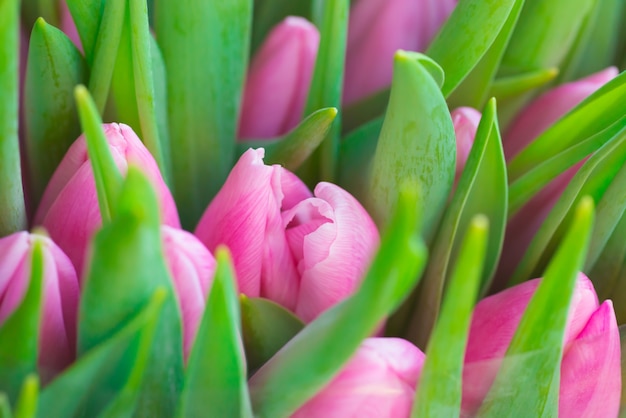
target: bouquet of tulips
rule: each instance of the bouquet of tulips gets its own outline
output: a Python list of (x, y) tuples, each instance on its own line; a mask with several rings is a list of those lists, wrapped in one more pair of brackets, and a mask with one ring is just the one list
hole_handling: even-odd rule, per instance
[(619, 0), (0, 0), (0, 417), (267, 417), (329, 418), (476, 417), (626, 418), (626, 393), (622, 386), (626, 314), (626, 72), (626, 1)]

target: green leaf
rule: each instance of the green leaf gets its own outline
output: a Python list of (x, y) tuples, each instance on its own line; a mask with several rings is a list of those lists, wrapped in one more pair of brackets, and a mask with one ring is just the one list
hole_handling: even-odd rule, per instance
[(247, 383), (246, 363), (241, 336), (241, 316), (235, 285), (236, 280), (230, 252), (224, 247), (219, 247), (216, 251), (217, 266), (214, 281), (206, 305), (205, 311), (190, 355), (178, 417), (252, 417), (252, 413)]
[[(349, 133), (359, 129), (365, 124), (383, 115), (389, 101), (390, 89), (387, 88), (348, 105), (344, 106), (342, 110), (342, 133)], [(341, 169), (341, 163), (338, 168)]]
[(0, 327), (0, 389), (6, 393), (11, 402), (15, 403), (23, 383), (29, 375), (37, 371), (37, 362), (41, 306), (42, 302), (42, 291), (44, 275), (44, 263), (43, 244), (40, 239), (33, 235), (33, 239), (30, 266), (30, 280), (25, 294), (21, 303)]
[(38, 403), (39, 389), (39, 380), (36, 374), (32, 374), (27, 376), (23, 384), (15, 409), (15, 418), (33, 418), (36, 416)]
[[(623, 238), (626, 234), (626, 217), (623, 213), (619, 219), (605, 220), (598, 210), (597, 225), (592, 236), (592, 241), (588, 257), (584, 271), (593, 282), (599, 300), (610, 298), (612, 294), (621, 295), (614, 290), (619, 288), (619, 283), (623, 278), (626, 269), (624, 268), (626, 259), (626, 242)], [(607, 222), (616, 221), (617, 222), (609, 239), (601, 250), (600, 254), (596, 257), (596, 251), (593, 245), (595, 240), (597, 240), (596, 230), (603, 230), (603, 224)], [(604, 201), (609, 202), (611, 194), (607, 193), (598, 204), (598, 208), (602, 205)], [(617, 306), (624, 305), (623, 301), (617, 302), (621, 297), (616, 299)]]
[(183, 376), (182, 327), (179, 308), (174, 292), (171, 278), (165, 262), (160, 231), (160, 221), (156, 194), (147, 178), (136, 168), (130, 165), (117, 205), (115, 215), (109, 224), (104, 226), (96, 235), (92, 243), (92, 258), (86, 270), (86, 279), (83, 286), (79, 310), (78, 339), (78, 353), (81, 355), (110, 338), (144, 306), (158, 287), (165, 287), (167, 295), (154, 339), (159, 342), (151, 351), (138, 405), (138, 414), (152, 417), (173, 416), (175, 406), (182, 384)]
[(121, 190), (123, 181), (122, 176), (113, 159), (109, 145), (102, 127), (102, 121), (94, 103), (85, 87), (80, 85), (75, 88), (75, 99), (77, 103), (81, 124), (85, 133), (85, 137), (90, 161), (92, 165), (98, 198), (98, 202), (103, 223), (107, 223), (115, 214), (116, 202)]
[(20, 155), (18, 133), (18, 88), (19, 38), (18, 34), (19, 26), (19, 0), (5, 0), (0, 3), (0, 64), (0, 107), (0, 160), (0, 190), (2, 190), (2, 197), (0, 201), (0, 238), (26, 228), (26, 216), (20, 164)]
[(31, 204), (36, 207), (51, 177), (68, 149), (81, 132), (78, 116), (73, 94), (75, 85), (87, 82), (87, 66), (79, 51), (65, 34), (40, 18), (36, 22), (30, 37), (27, 68), (24, 91), (24, 110), (25, 132), (28, 167), (28, 178), (30, 182), (29, 197)]
[[(510, 10), (507, 15), (506, 20), (491, 45), (481, 58), (448, 99), (451, 108), (463, 106), (470, 106), (476, 108), (482, 108), (488, 97), (492, 97), (495, 95), (489, 93), (490, 89), (493, 84), (495, 75), (498, 69), (506, 48), (519, 17), (521, 10), (524, 4), (524, 0), (515, 0), (512, 5)], [(475, 20), (471, 27), (478, 28), (483, 25)]]
[(424, 215), (424, 233), (428, 242), (435, 230), (453, 182), (455, 170), (456, 148), (455, 134), (448, 108), (439, 88), (443, 81), (443, 72), (437, 64), (422, 54), (398, 51), (394, 59), (394, 75), (389, 105), (373, 159), (369, 180), (368, 197), (364, 203), (380, 227), (386, 224), (397, 195), (398, 185), (407, 180), (419, 185), (422, 194), (419, 208)]
[[(519, 0), (461, 0), (425, 53), (441, 66), (446, 75), (446, 80), (442, 87), (443, 95), (447, 97), (461, 82), (481, 60), (490, 48), (507, 22), (509, 15), (521, 5)], [(503, 36), (500, 41), (506, 43), (507, 36)], [(513, 25), (514, 19), (508, 24)], [(491, 50), (496, 52), (498, 48)]]
[(493, 81), (488, 96), (496, 97), (500, 100), (514, 98), (522, 94), (545, 85), (555, 79), (559, 72), (557, 68), (549, 68), (536, 70), (525, 73), (500, 78)]
[[(349, 0), (313, 0), (313, 20), (320, 32), (320, 44), (304, 113), (305, 117), (316, 110), (325, 107), (331, 107), (340, 108), (341, 102), (347, 38), (347, 31), (349, 8)], [(300, 177), (311, 186), (321, 180), (334, 181), (336, 175), (339, 146), (339, 138), (341, 130), (341, 117), (339, 114), (319, 148), (304, 165), (299, 172)]]
[(519, 283), (539, 273), (551, 255), (555, 241), (562, 233), (568, 216), (571, 217), (571, 209), (582, 196), (591, 195), (598, 201), (603, 194), (621, 166), (626, 162), (626, 127), (612, 139), (586, 161), (573, 177), (535, 235), (519, 264), (510, 279), (511, 284)]
[(8, 398), (6, 394), (2, 392), (0, 392), (0, 418), (12, 418), (13, 416), (11, 411), (10, 404)]
[(101, 413), (105, 407), (115, 401), (117, 396), (131, 385), (148, 358), (145, 354), (145, 342), (150, 340), (151, 332), (159, 320), (168, 293), (161, 288), (155, 291), (137, 313), (117, 331), (102, 343), (87, 352), (47, 386), (41, 394), (38, 412), (40, 418), (94, 417)]
[(304, 327), (303, 322), (289, 310), (270, 300), (261, 298), (249, 298), (242, 294), (240, 297), (242, 321), (242, 334), (249, 374), (257, 370), (294, 336)]
[(166, 67), (168, 88), (167, 93), (171, 150), (167, 151), (171, 154), (174, 192), (183, 225), (187, 228), (193, 228), (211, 199), (222, 186), (234, 162), (236, 148), (235, 140), (241, 93), (247, 66), (252, 10), (252, 0), (213, 1), (189, 0), (183, 4), (173, 0), (157, 0), (155, 4), (155, 24), (156, 34)]
[(324, 139), (330, 130), (337, 113), (337, 108), (327, 108), (316, 111), (310, 115), (295, 128), (280, 139), (267, 141), (257, 140), (237, 143), (238, 154), (242, 154), (249, 148), (264, 147), (266, 152), (265, 159), (266, 164), (279, 164), (291, 171), (298, 169), (301, 165), (317, 148)]
[(270, 30), (288, 16), (302, 16), (310, 19), (311, 6), (312, 0), (301, 0), (297, 1), (289, 0), (254, 0), (254, 10), (251, 40), (251, 52), (254, 53), (265, 39)]
[(107, 2), (103, 0), (65, 0), (69, 9), (81, 40), (86, 59), (88, 63), (93, 63), (100, 23), (105, 3), (115, 3), (115, 0)]
[(250, 379), (249, 384), (254, 412), (256, 417), (285, 417), (290, 415), (326, 385), (339, 371), (355, 352), (364, 338), (372, 335), (380, 324), (401, 302), (409, 293), (418, 279), (426, 259), (426, 248), (416, 233), (419, 224), (417, 202), (418, 196), (413, 192), (414, 188), (404, 187), (398, 199), (396, 210), (383, 237), (379, 251), (360, 287), (355, 294), (321, 314), (292, 339)]
[(408, 328), (408, 338), (421, 347), (425, 347), (437, 319), (444, 289), (450, 275), (447, 267), (455, 264), (462, 241), (461, 231), (467, 230), (475, 216), (479, 214), (486, 216), (490, 226), (487, 249), (479, 287), (480, 293), (484, 294), (489, 287), (497, 265), (502, 246), (506, 224), (507, 204), (507, 188), (506, 169), (500, 135), (497, 123), (496, 104), (493, 98), (485, 108), (469, 155), (463, 172), (451, 202), (447, 208), (439, 230), (433, 244), (430, 260), (418, 291), (411, 322)]
[(508, 167), (509, 177), (512, 181), (516, 180), (535, 166), (607, 128), (623, 118), (626, 111), (626, 102), (623, 98), (626, 94), (626, 73), (622, 73), (607, 83), (587, 98), (544, 132), (509, 162)]
[(535, 417), (556, 417), (558, 413), (558, 397), (560, 382), (560, 370), (564, 336), (568, 313), (578, 273), (582, 267), (588, 245), (594, 217), (593, 199), (585, 196), (576, 209), (576, 213), (560, 246), (545, 272), (542, 280), (529, 303), (504, 357), (496, 378), (477, 415), (482, 418), (507, 416), (512, 411), (524, 411), (527, 415)]
[(411, 416), (416, 418), (429, 417), (437, 418), (444, 417), (456, 418), (460, 415), (462, 390), (462, 373), (465, 353), (473, 309), (479, 289), (488, 241), (488, 219), (482, 215), (476, 215), (471, 221), (458, 255), (437, 324), (429, 341)]

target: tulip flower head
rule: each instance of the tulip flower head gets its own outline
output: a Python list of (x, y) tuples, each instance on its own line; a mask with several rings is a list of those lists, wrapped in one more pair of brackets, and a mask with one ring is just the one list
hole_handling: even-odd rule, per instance
[(183, 323), (184, 349), (185, 359), (189, 354), (203, 314), (208, 293), (211, 286), (216, 266), (215, 259), (205, 246), (192, 234), (183, 230), (164, 225), (161, 229), (163, 239), (166, 263), (173, 280), (174, 286), (181, 311), (181, 315)]
[(42, 242), (43, 256), (43, 283), (41, 320), (39, 333), (38, 356), (38, 370), (43, 382), (48, 382), (65, 368), (74, 360), (76, 353), (76, 335), (79, 288), (77, 276), (71, 261), (50, 238), (25, 232), (18, 232), (0, 239), (0, 324), (4, 323), (21, 303), (25, 295), (30, 282), (31, 255), (35, 240)]
[(314, 196), (296, 176), (278, 165), (267, 166), (263, 163), (264, 149), (249, 150), (244, 153), (231, 172), (223, 187), (203, 214), (195, 233), (211, 251), (221, 244), (227, 245), (232, 253), (240, 291), (248, 296), (269, 298), (291, 310), (308, 322), (324, 310), (351, 294), (357, 287), (369, 264), (379, 243), (379, 234), (372, 220), (362, 206), (347, 192), (335, 185), (328, 183), (317, 184)]
[(409, 417), (414, 399), (416, 388), (425, 358), (424, 354), (416, 347), (407, 341), (397, 338), (370, 338), (363, 342), (354, 356), (341, 371), (324, 389), (292, 415), (292, 418), (388, 417)]
[[(610, 300), (599, 305), (592, 282), (582, 272), (578, 277), (571, 304), (564, 337), (559, 397), (559, 417), (564, 418), (587, 416), (616, 417), (619, 409), (621, 386), (620, 359), (620, 344), (616, 318)], [(499, 367), (525, 310), (541, 279), (534, 279), (481, 300), (476, 306), (472, 319), (464, 363), (463, 384), (462, 416), (473, 417), (488, 392), (496, 376)]]
[(461, 107), (452, 111), (451, 115), (455, 132), (456, 140), (456, 147), (457, 151), (455, 177), (455, 183), (458, 181), (464, 168), (475, 139), (476, 133), (481, 117), (481, 113), (470, 107)]
[(273, 138), (285, 134), (297, 125), (302, 118), (311, 80), (319, 45), (319, 33), (316, 27), (305, 19), (298, 17), (288, 17), (272, 30), (253, 59), (245, 85), (239, 129), (239, 137), (249, 139)]
[[(35, 224), (44, 226), (52, 238), (64, 251), (72, 261), (79, 275), (82, 274), (87, 245), (94, 232), (101, 226), (101, 220), (92, 168), (87, 152), (87, 147), (84, 135), (81, 135), (69, 149), (51, 179), (44, 193), (35, 217)], [(129, 126), (122, 124), (111, 123), (102, 125), (114, 160), (119, 170), (124, 174), (129, 164), (133, 164), (143, 170), (155, 188), (159, 199), (162, 219), (162, 223), (175, 227), (180, 227), (176, 206), (169, 190), (165, 184), (157, 165), (152, 156)]]

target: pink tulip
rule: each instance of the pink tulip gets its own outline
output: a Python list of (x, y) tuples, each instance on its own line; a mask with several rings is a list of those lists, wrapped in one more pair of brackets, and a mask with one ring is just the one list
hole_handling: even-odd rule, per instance
[(356, 101), (390, 85), (392, 77), (393, 57), (397, 50), (424, 51), (457, 4), (457, 0), (360, 0), (352, 8), (349, 19), (343, 102), (348, 103)]
[(33, 246), (36, 240), (43, 244), (43, 284), (41, 321), (39, 335), (38, 370), (44, 383), (49, 381), (71, 363), (75, 357), (77, 314), (79, 291), (78, 279), (73, 266), (69, 259), (55, 243), (47, 237), (26, 232), (18, 232), (0, 239), (0, 324), (4, 323), (21, 303), (25, 295), (30, 282), (31, 257)]
[(298, 17), (288, 17), (272, 30), (252, 61), (245, 87), (239, 130), (239, 137), (249, 139), (272, 138), (285, 134), (297, 125), (302, 118), (305, 104), (308, 93), (319, 45), (319, 33), (316, 27), (305, 19)]
[(206, 299), (213, 280), (216, 264), (214, 257), (200, 241), (191, 233), (164, 225), (161, 229), (164, 245), (166, 263), (172, 277), (180, 308), (183, 323), (184, 349), (185, 358), (187, 358), (193, 345), (194, 340), (203, 315)]
[[(559, 417), (563, 418), (587, 416), (615, 417), (619, 408), (621, 385), (620, 360), (620, 345), (616, 319), (610, 301), (606, 301), (600, 306), (592, 283), (582, 272), (578, 277), (570, 309), (565, 333), (563, 358), (561, 366)], [(474, 416), (495, 378), (503, 357), (525, 310), (540, 281), (536, 279), (524, 283), (484, 299), (477, 304), (472, 318), (463, 374), (463, 387), (462, 416)]]
[(291, 418), (328, 418), (361, 417), (396, 418), (409, 417), (413, 402), (418, 381), (425, 358), (424, 354), (416, 347), (407, 341), (397, 338), (371, 338), (364, 341), (354, 356), (337, 376), (319, 393), (299, 409)]
[(264, 149), (250, 150), (244, 153), (233, 169), (222, 188), (204, 213), (195, 232), (202, 242), (212, 251), (220, 244), (226, 244), (232, 253), (240, 292), (252, 297), (265, 297), (273, 300), (298, 314), (306, 321), (310, 321), (324, 310), (351, 294), (357, 287), (379, 243), (379, 235), (373, 222), (361, 205), (349, 194), (333, 184), (321, 183), (316, 187), (314, 198), (302, 182), (293, 174), (279, 166), (267, 166), (263, 163)]
[[(64, 251), (72, 261), (79, 275), (83, 270), (84, 261), (87, 245), (92, 235), (101, 225), (101, 220), (91, 163), (88, 157), (85, 139), (83, 134), (71, 146), (53, 175), (44, 193), (35, 217), (35, 225), (44, 225), (51, 237)], [(175, 204), (170, 192), (165, 184), (154, 159), (130, 127), (123, 124), (111, 123), (103, 126), (115, 163), (124, 175), (129, 164), (133, 164), (141, 168), (151, 181), (157, 192), (161, 207), (162, 223), (179, 228), (180, 224)]]
[(481, 117), (481, 113), (470, 107), (461, 107), (452, 111), (451, 115), (455, 132), (457, 155), (456, 160), (455, 183), (457, 182), (461, 175), (474, 142), (477, 130)]

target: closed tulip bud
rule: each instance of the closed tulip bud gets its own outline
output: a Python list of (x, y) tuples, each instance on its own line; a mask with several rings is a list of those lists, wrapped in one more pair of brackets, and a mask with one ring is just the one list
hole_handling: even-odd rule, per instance
[(27, 232), (18, 232), (0, 239), (0, 324), (4, 323), (21, 303), (30, 283), (31, 254), (35, 240), (42, 242), (43, 256), (43, 282), (41, 320), (39, 332), (38, 358), (37, 362), (39, 373), (44, 383), (49, 381), (71, 363), (75, 358), (77, 315), (79, 288), (76, 272), (70, 260), (52, 240), (44, 236), (31, 234)]
[(239, 137), (248, 139), (271, 138), (285, 134), (297, 125), (302, 118), (314, 68), (319, 44), (319, 33), (316, 27), (305, 19), (298, 17), (288, 17), (272, 30), (253, 59), (245, 85), (239, 130)]
[[(35, 217), (35, 224), (44, 226), (53, 240), (60, 246), (72, 261), (79, 275), (82, 273), (87, 245), (94, 232), (101, 226), (101, 220), (94, 177), (91, 163), (89, 159), (84, 135), (81, 135), (71, 146), (53, 175), (44, 193)], [(180, 227), (176, 206), (169, 190), (166, 186), (156, 163), (151, 155), (130, 127), (123, 124), (113, 123), (102, 125), (114, 160), (119, 169), (124, 175), (130, 163), (143, 170), (157, 191), (163, 223), (175, 227)]]
[[(620, 357), (620, 344), (616, 320), (610, 300), (599, 306), (593, 283), (583, 274), (579, 274), (571, 303), (564, 337), (559, 396), (559, 417), (566, 418), (584, 416), (617, 417), (621, 390)], [(503, 358), (525, 310), (541, 279), (536, 279), (521, 284), (484, 299), (477, 304), (472, 318), (463, 373), (463, 399), (462, 404), (463, 416), (472, 416), (478, 409), (494, 380)]]
[(398, 49), (421, 52), (425, 50), (434, 36), (456, 6), (458, 0), (361, 0), (352, 7), (349, 20), (343, 102), (348, 103), (356, 101), (390, 85), (392, 76), (394, 54)]
[(205, 246), (192, 234), (183, 230), (163, 225), (161, 229), (163, 240), (166, 263), (172, 278), (180, 308), (183, 325), (184, 347), (184, 354), (187, 359), (193, 344), (194, 340), (203, 315), (208, 293), (212, 283), (216, 265), (215, 259)]
[(232, 254), (238, 281), (239, 291), (251, 297), (266, 297), (301, 315), (303, 320), (310, 321), (322, 311), (352, 293), (356, 288), (378, 245), (379, 235), (374, 223), (359, 203), (345, 191), (330, 183), (321, 183), (315, 188), (315, 197), (296, 176), (278, 165), (266, 166), (263, 162), (264, 151), (249, 149), (238, 161), (222, 188), (202, 216), (195, 233), (211, 251), (221, 244), (228, 246)]
[(291, 418), (306, 418), (375, 417), (401, 418), (410, 416), (416, 388), (425, 358), (424, 354), (416, 347), (407, 341), (396, 338), (370, 338), (363, 342), (354, 356), (343, 369), (325, 388), (293, 414)]
[(451, 115), (455, 132), (457, 154), (456, 161), (455, 182), (457, 182), (465, 166), (468, 157), (474, 142), (478, 126), (480, 122), (481, 116), (480, 112), (470, 107), (461, 107), (452, 111)]

